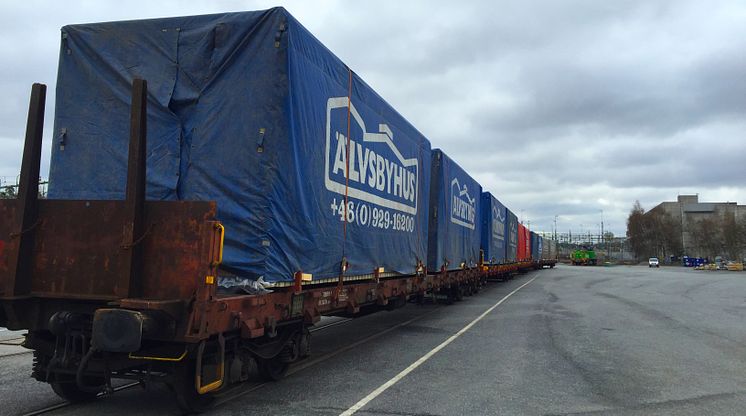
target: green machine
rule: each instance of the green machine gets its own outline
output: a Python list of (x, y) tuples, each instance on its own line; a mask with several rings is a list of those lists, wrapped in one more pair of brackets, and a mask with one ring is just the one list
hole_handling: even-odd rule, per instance
[(574, 250), (571, 255), (571, 260), (573, 265), (596, 265), (597, 263), (596, 254), (594, 250), (586, 249), (581, 249), (577, 250)]

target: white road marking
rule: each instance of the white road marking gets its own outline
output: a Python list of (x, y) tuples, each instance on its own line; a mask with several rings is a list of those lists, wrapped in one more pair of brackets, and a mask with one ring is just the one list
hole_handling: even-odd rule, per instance
[(376, 389), (344, 412), (339, 416), (351, 416), (367, 404), (425, 362), (442, 349), (462, 335), (506, 300), (514, 294), (535, 280), (538, 276), (534, 277), (505, 296), (479, 316), (445, 341), (434, 348), (391, 379)]

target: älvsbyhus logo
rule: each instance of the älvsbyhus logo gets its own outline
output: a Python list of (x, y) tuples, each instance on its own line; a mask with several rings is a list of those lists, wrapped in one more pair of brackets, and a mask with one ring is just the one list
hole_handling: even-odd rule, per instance
[(503, 212), (504, 209), (502, 209), (495, 205), (493, 205), (492, 210), (492, 234), (494, 239), (504, 241), (505, 233), (505, 228), (506, 216)]
[(458, 178), (453, 178), (451, 182), (451, 209), (450, 218), (452, 223), (474, 230), (475, 228), (476, 206), (476, 198), (470, 195), (466, 184), (460, 185)]
[[(395, 143), (393, 132), (386, 123), (378, 123), (378, 132), (371, 132), (355, 106), (345, 96), (329, 98), (327, 102), (326, 111), (325, 187), (329, 191), (361, 200), (366, 202), (412, 215), (417, 215), (417, 191), (419, 187), (418, 161), (416, 157), (405, 157)], [(348, 104), (350, 121), (349, 141), (347, 136)]]

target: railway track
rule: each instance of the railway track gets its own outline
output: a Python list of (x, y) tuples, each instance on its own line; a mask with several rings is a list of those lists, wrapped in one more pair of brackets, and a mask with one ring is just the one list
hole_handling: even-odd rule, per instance
[[(73, 403), (67, 402), (63, 402), (49, 406), (27, 413), (23, 414), (23, 416), (33, 416), (45, 414), (53, 412), (53, 411), (69, 407), (73, 405)], [(113, 391), (116, 392), (129, 389), (140, 385), (139, 381), (118, 386), (113, 388)], [(100, 397), (106, 394), (100, 392), (99, 397)]]
[(32, 354), (34, 352), (30, 350), (26, 351), (22, 351), (11, 353), (4, 354), (0, 355), (0, 359), (8, 357), (13, 357), (17, 356), (24, 355)]
[(4, 339), (0, 341), (0, 345), (17, 346), (21, 344), (24, 339), (23, 335), (22, 337), (17, 337), (6, 339)]
[(315, 332), (326, 329), (328, 328), (346, 323), (352, 320), (352, 318), (342, 318), (342, 319), (322, 325), (321, 325), (317, 327), (313, 327), (309, 329), (309, 332)]
[[(0, 339), (0, 347), (4, 346), (7, 347), (20, 347), (25, 338), (22, 336), (18, 337)], [(30, 350), (24, 350), (26, 349), (20, 351), (0, 354), (0, 359), (7, 357), (12, 357), (29, 354), (33, 352)]]
[[(387, 328), (355, 342), (337, 349), (333, 351), (314, 358), (310, 358), (290, 366), (286, 376), (290, 376), (312, 366), (319, 364), (345, 352), (376, 339), (426, 316), (436, 309), (432, 310)], [(217, 407), (236, 400), (273, 382), (254, 382), (252, 383), (246, 383), (230, 388), (224, 392), (216, 395), (216, 400), (213, 407)], [(48, 406), (21, 415), (25, 416), (33, 416), (49, 414), (58, 410), (68, 408), (77, 404), (67, 402), (62, 402)], [(316, 327), (310, 328), (309, 332), (317, 332), (348, 323), (354, 319), (351, 318), (344, 318)], [(139, 386), (140, 382), (135, 382), (113, 387), (114, 392), (124, 391)], [(6, 355), (5, 356), (26, 354), (30, 354), (32, 351)], [(101, 393), (98, 397), (103, 397), (106, 393)]]

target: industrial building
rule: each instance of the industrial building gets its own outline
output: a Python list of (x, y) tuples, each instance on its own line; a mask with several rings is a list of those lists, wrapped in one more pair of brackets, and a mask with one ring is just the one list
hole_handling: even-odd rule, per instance
[(735, 202), (699, 202), (698, 193), (694, 195), (679, 195), (676, 202), (662, 202), (647, 212), (646, 216), (658, 213), (664, 213), (670, 216), (680, 227), (681, 239), (683, 246), (683, 253), (692, 257), (705, 257), (711, 254), (701, 246), (701, 239), (697, 234), (702, 231), (697, 225), (700, 221), (709, 220), (721, 225), (726, 216), (732, 215), (735, 220), (736, 224), (746, 224), (746, 205), (740, 205)]

